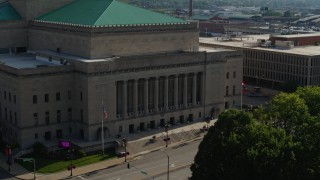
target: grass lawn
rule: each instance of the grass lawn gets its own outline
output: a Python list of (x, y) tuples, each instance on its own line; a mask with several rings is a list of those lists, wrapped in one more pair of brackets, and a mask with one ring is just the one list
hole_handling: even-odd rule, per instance
[[(65, 160), (46, 159), (39, 157), (35, 157), (36, 167), (36, 172), (45, 174), (46, 173), (52, 173), (60, 171), (67, 170), (67, 169), (70, 164), (70, 160), (64, 161)], [(72, 164), (78, 167), (98, 162), (113, 158), (116, 156), (113, 154), (105, 154), (103, 157), (100, 153), (95, 155), (91, 155), (81, 158), (74, 160), (72, 160)], [(28, 170), (32, 172), (33, 172), (33, 162), (19, 162), (20, 166), (21, 165)]]

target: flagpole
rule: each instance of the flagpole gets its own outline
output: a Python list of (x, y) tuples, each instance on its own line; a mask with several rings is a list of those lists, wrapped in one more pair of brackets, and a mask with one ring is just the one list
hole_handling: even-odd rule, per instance
[(243, 89), (241, 92), (241, 112), (242, 110), (242, 99)]
[(102, 102), (102, 111), (101, 115), (102, 117), (101, 122), (102, 128), (101, 129), (101, 133), (102, 147), (102, 155), (104, 155), (104, 122), (103, 124), (104, 120), (104, 111), (103, 107), (104, 109), (103, 104), (103, 99)]

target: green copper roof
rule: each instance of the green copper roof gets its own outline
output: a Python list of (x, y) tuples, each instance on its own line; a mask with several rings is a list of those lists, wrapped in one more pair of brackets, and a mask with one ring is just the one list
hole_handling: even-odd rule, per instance
[(2, 5), (0, 3), (0, 21), (5, 20), (21, 20), (21, 17), (11, 5), (12, 4), (7, 3)]
[(113, 0), (75, 0), (75, 1), (61, 8), (56, 10), (37, 18), (36, 20), (64, 23), (86, 25), (96, 26), (111, 25), (120, 25), (143, 24), (153, 24), (176, 23), (184, 23), (185, 21), (181, 19), (176, 18), (166, 15), (133, 6)]

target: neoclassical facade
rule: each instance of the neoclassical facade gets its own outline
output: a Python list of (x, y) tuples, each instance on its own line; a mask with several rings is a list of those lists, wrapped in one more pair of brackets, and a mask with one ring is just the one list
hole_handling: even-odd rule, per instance
[[(198, 38), (198, 29), (196, 24), (127, 5), (116, 1), (82, 0), (77, 0), (66, 6), (61, 5), (60, 9), (41, 13), (37, 16), (21, 16), (21, 20), (10, 20), (10, 22), (19, 21), (27, 23), (26, 53), (14, 52), (3, 50), (0, 56), (0, 123), (2, 138), (6, 141), (12, 143), (18, 143), (22, 149), (28, 148), (36, 142), (55, 145), (59, 139), (70, 139), (75, 143), (90, 142), (100, 142), (102, 128), (107, 141), (112, 141), (119, 135), (124, 136), (141, 131), (151, 130), (162, 126), (166, 123), (175, 124), (202, 120), (207, 116), (216, 117), (225, 109), (240, 104), (240, 99), (242, 75), (242, 52), (231, 50), (199, 47)], [(96, 15), (103, 21), (96, 21), (96, 17), (84, 20), (78, 12), (86, 12), (98, 5), (103, 13)], [(114, 13), (120, 13), (119, 9), (129, 10), (144, 17), (124, 17), (113, 19)], [(108, 118), (104, 119), (102, 110), (103, 105), (107, 108)], [(21, 45), (1, 45), (0, 48), (17, 47)], [(9, 21), (0, 21), (0, 26), (5, 26)], [(16, 0), (12, 2), (13, 6), (20, 1)], [(104, 128), (101, 127), (101, 120), (104, 120)], [(18, 13), (23, 12), (17, 8)], [(80, 8), (76, 12), (74, 8)], [(108, 14), (107, 10), (113, 12)]]

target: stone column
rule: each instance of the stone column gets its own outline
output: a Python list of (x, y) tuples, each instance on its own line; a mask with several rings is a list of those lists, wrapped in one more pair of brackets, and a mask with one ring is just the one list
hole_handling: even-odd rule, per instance
[(166, 76), (164, 78), (164, 110), (167, 111), (168, 111), (168, 78), (170, 77)]
[(180, 108), (178, 106), (178, 93), (179, 87), (178, 89), (179, 85), (178, 83), (179, 81), (179, 77), (180, 76), (176, 75), (174, 81), (174, 104), (176, 109)]
[(155, 108), (155, 112), (158, 113), (159, 110), (158, 107), (159, 102), (158, 104), (159, 98), (159, 78), (157, 77), (155, 77), (155, 97), (154, 101), (155, 105), (154, 104)]
[(144, 113), (145, 115), (148, 114), (148, 86), (149, 82), (148, 84), (148, 78), (145, 78), (144, 85)]
[(205, 79), (205, 72), (204, 72), (200, 74), (201, 78), (201, 81), (200, 88), (201, 86), (200, 90), (201, 88), (200, 98), (200, 102), (201, 104), (204, 103), (204, 97), (205, 99), (204, 95), (206, 90), (205, 87), (205, 82), (206, 84)]
[(138, 93), (139, 95), (138, 88), (138, 80), (139, 79), (133, 81), (133, 113), (135, 116), (139, 115), (138, 112)]
[(188, 106), (187, 98), (187, 94), (188, 90), (187, 92), (188, 88), (188, 74), (185, 74), (184, 77), (184, 85), (183, 96), (183, 100), (184, 108), (187, 108)]
[(128, 117), (127, 108), (127, 82), (125, 79), (123, 82), (123, 117), (126, 118)]
[(197, 87), (197, 73), (194, 73), (193, 77), (193, 81), (192, 94), (192, 103), (195, 107), (197, 105), (196, 102), (196, 97), (197, 91), (196, 93)]

